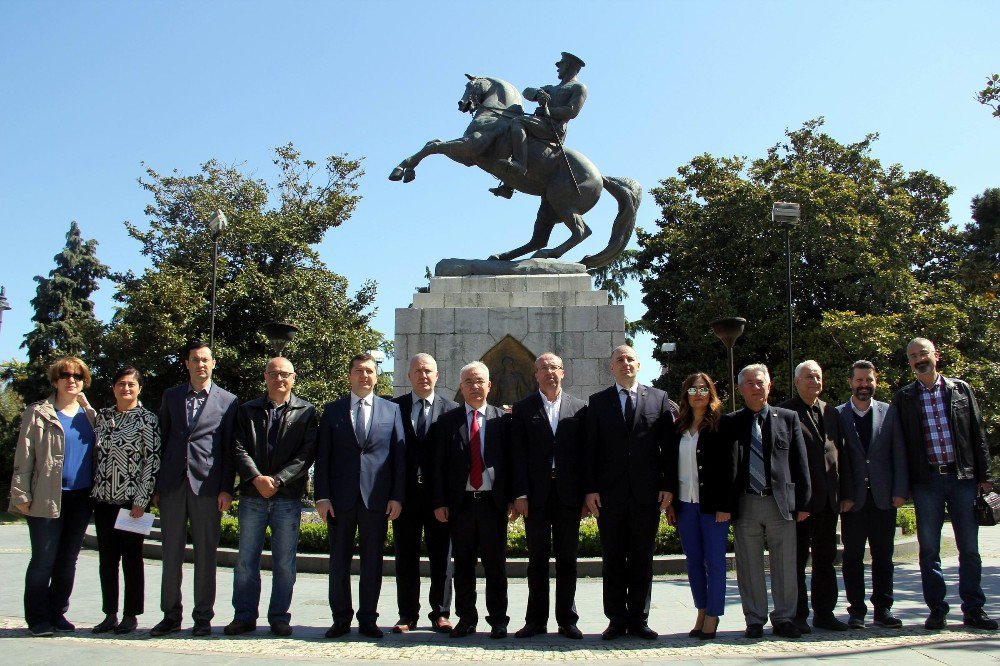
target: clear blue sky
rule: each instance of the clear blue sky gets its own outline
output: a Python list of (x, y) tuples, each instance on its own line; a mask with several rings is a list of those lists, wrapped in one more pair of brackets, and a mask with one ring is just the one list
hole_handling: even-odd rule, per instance
[[(0, 331), (0, 359), (25, 356), (19, 346), (30, 326), (34, 274), (48, 274), (71, 220), (77, 219), (86, 237), (100, 240), (99, 257), (116, 270), (143, 269), (139, 246), (124, 234), (124, 220), (143, 225), (147, 196), (136, 183), (145, 163), (158, 170), (191, 173), (210, 157), (271, 178), (271, 147), (292, 141), (312, 160), (337, 152), (365, 158), (360, 207), (344, 227), (331, 231), (319, 249), (324, 260), (356, 285), (371, 277), (379, 283), (377, 327), (392, 338), (395, 308), (407, 306), (427, 267), (446, 257), (481, 257), (516, 246), (528, 238), (538, 200), (520, 193), (511, 202), (490, 196), (491, 177), (437, 156), (424, 161), (413, 184), (389, 183), (390, 168), (430, 139), (460, 137), (469, 119), (455, 110), (467, 73), (504, 77), (520, 88), (554, 82), (558, 51), (570, 50), (588, 62), (580, 77), (591, 90), (587, 106), (570, 127), (568, 143), (588, 155), (605, 175), (631, 176), (648, 190), (697, 154), (760, 156), (789, 129), (823, 114), (828, 132), (845, 143), (879, 131), (874, 154), (885, 162), (932, 171), (957, 188), (950, 202), (953, 221), (965, 224), (972, 195), (1000, 185), (1000, 122), (973, 99), (987, 75), (1000, 70), (995, 30), (1000, 21), (997, 2), (381, 2), (6, 2), (0, 3), (0, 91), (0, 279), (11, 305)], [(615, 209), (610, 197), (587, 215), (595, 235), (567, 258), (577, 258), (604, 248)], [(110, 282), (95, 295), (99, 317), (108, 321), (114, 308)], [(645, 380), (656, 374), (649, 340), (639, 343)], [(658, 213), (647, 194), (638, 225), (651, 229)], [(644, 312), (635, 284), (625, 310), (633, 320)]]

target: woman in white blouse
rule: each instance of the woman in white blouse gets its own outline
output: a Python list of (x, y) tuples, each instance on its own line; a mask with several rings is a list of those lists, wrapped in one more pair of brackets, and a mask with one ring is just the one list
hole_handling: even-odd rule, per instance
[(718, 431), (723, 409), (713, 381), (707, 374), (698, 372), (688, 376), (682, 384), (680, 412), (669, 442), (665, 464), (668, 488), (674, 495), (672, 523), (676, 524), (685, 556), (688, 576), (698, 614), (695, 626), (688, 635), (706, 640), (715, 638), (720, 618), (724, 611), (726, 579), (726, 549), (731, 515), (735, 499), (733, 493), (737, 462), (736, 443)]

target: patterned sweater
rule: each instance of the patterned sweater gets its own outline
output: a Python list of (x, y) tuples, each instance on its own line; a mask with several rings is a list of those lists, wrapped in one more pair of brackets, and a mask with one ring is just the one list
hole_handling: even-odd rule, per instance
[(98, 501), (118, 505), (134, 505), (148, 507), (154, 488), (160, 464), (160, 436), (157, 416), (140, 405), (122, 414), (114, 408), (106, 408), (99, 411), (96, 422), (95, 470), (92, 497)]

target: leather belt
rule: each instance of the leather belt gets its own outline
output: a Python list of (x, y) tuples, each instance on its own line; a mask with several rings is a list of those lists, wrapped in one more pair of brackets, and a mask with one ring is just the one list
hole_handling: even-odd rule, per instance
[(948, 474), (955, 471), (956, 467), (955, 463), (948, 463), (950, 464), (936, 465), (929, 465), (931, 473), (936, 473), (942, 475)]
[(488, 490), (484, 491), (464, 491), (467, 498), (475, 500), (482, 500), (487, 499), (492, 497), (494, 491)]
[(746, 488), (744, 492), (749, 495), (764, 497), (773, 496), (773, 490), (770, 488), (766, 488), (760, 491), (757, 491), (753, 489)]

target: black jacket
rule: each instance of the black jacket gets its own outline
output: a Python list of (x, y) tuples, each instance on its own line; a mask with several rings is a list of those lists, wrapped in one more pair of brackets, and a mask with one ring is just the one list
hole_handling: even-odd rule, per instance
[(317, 432), (317, 420), (315, 406), (293, 394), (289, 398), (288, 405), (279, 423), (277, 446), (269, 458), (267, 452), (267, 394), (240, 405), (237, 415), (234, 441), (236, 467), (240, 477), (239, 493), (246, 497), (261, 497), (251, 480), (259, 475), (270, 476), (282, 484), (274, 497), (300, 499), (304, 493), (308, 471), (315, 458)]
[(399, 406), (405, 437), (406, 483), (411, 487), (417, 484), (418, 468), (422, 475), (421, 481), (426, 487), (430, 486), (433, 469), (432, 451), (433, 445), (433, 435), (431, 426), (443, 414), (459, 406), (455, 402), (436, 392), (428, 417), (429, 427), (425, 440), (421, 442), (416, 435), (411, 418), (413, 406), (413, 392), (408, 392), (391, 400)]
[[(471, 456), (469, 446), (469, 433), (465, 404), (440, 416), (429, 431), (434, 441), (433, 458), (435, 471), (431, 479), (433, 503), (435, 508), (447, 507), (453, 512), (462, 508), (471, 466)], [(493, 498), (498, 508), (506, 512), (508, 503), (512, 500), (509, 490), (509, 416), (497, 407), (488, 404), (484, 408), (485, 423), (484, 468), (493, 468)]]
[(820, 432), (816, 424), (808, 413), (809, 408), (799, 395), (778, 405), (779, 407), (791, 410), (798, 414), (807, 454), (810, 475), (811, 497), (806, 509), (811, 513), (818, 513), (826, 507), (835, 514), (840, 514), (840, 498), (842, 493), (847, 493), (852, 485), (850, 481), (850, 466), (844, 464), (844, 435), (840, 423), (839, 414), (835, 406), (821, 400), (817, 402), (822, 415), (824, 432)]
[[(738, 440), (730, 433), (721, 429), (714, 430), (702, 429), (696, 447), (700, 511), (709, 515), (718, 512), (735, 513), (738, 505), (737, 481), (739, 456)], [(683, 433), (671, 428), (668, 439), (664, 462), (666, 489), (673, 494), (675, 505), (679, 498), (679, 448)]]
[[(951, 431), (956, 459), (956, 468), (958, 479), (971, 479), (982, 482), (991, 480), (990, 458), (980, 411), (972, 389), (965, 381), (942, 376), (946, 403), (948, 407), (947, 416)], [(895, 395), (892, 403), (899, 413), (905, 443), (910, 483), (926, 483), (930, 481), (929, 461), (921, 423), (921, 402), (919, 393), (918, 380), (900, 389)]]

